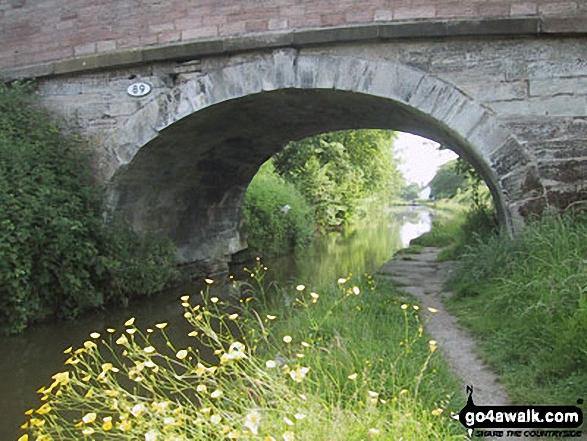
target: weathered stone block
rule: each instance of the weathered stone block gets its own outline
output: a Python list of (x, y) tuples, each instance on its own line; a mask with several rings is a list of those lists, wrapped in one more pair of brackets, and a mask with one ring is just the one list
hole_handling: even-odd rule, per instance
[(519, 148), (519, 143), (511, 136), (504, 144), (490, 154), (489, 158), (491, 162), (492, 168), (498, 176), (504, 176), (520, 168), (527, 166), (530, 161), (527, 154)]

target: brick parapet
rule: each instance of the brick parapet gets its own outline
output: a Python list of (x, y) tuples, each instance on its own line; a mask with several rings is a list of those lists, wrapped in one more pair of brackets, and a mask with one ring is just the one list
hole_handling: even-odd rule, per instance
[(434, 21), (464, 19), (478, 20), (523, 17), (537, 18), (564, 16), (568, 17), (587, 16), (586, 1), (546, 0), (323, 0), (308, 1), (290, 0), (237, 0), (229, 1), (207, 0), (149, 0), (138, 3), (130, 0), (20, 0), (3, 2), (0, 6), (0, 66), (2, 70), (88, 56), (182, 44), (269, 32), (293, 33), (297, 31), (312, 28), (324, 29), (349, 26), (399, 22), (407, 20), (429, 20)]
[(188, 42), (177, 41), (162, 45), (149, 45), (138, 48), (97, 53), (100, 47), (113, 47), (106, 41), (95, 42), (78, 49), (77, 56), (25, 66), (0, 66), (0, 79), (5, 81), (22, 78), (35, 78), (80, 72), (86, 72), (158, 62), (182, 62), (215, 55), (231, 54), (248, 51), (288, 47), (299, 48), (322, 45), (368, 41), (379, 41), (460, 37), (517, 36), (543, 36), (547, 35), (566, 36), (587, 35), (587, 21), (579, 17), (566, 18), (556, 17), (512, 17), (510, 18), (486, 19), (421, 20), (298, 29), (293, 31), (283, 30), (249, 34), (238, 37), (219, 37), (212, 39), (200, 39)]

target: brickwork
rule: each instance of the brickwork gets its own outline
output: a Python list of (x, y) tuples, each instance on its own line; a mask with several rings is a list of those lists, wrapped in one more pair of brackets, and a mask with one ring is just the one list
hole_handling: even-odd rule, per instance
[(365, 23), (427, 19), (494, 18), (525, 16), (578, 16), (587, 14), (587, 1), (581, 0), (305, 0), (144, 0), (1, 0), (0, 8), (0, 69), (116, 51), (197, 40), (275, 31), (289, 31), (297, 29), (337, 27)]

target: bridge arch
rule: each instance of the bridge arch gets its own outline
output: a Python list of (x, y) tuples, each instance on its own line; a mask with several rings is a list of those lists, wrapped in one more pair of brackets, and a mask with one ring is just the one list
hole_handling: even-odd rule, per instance
[[(248, 185), (262, 163), (282, 148), (287, 142), (326, 132), (346, 129), (373, 128), (403, 131), (429, 138), (447, 146), (468, 160), (480, 173), (490, 188), (503, 226), (512, 230), (520, 219), (516, 206), (528, 191), (542, 192), (533, 161), (511, 133), (498, 123), (491, 110), (477, 103), (453, 84), (409, 66), (387, 60), (325, 54), (306, 54), (291, 48), (233, 60), (226, 66), (203, 73), (180, 74), (175, 80), (175, 85), (142, 107), (105, 141), (112, 158), (109, 189), (111, 207), (123, 214), (135, 230), (147, 230), (169, 236), (178, 247), (180, 262), (200, 262), (208, 268), (219, 265), (244, 246), (240, 235), (242, 202)], [(525, 179), (521, 182), (519, 170), (525, 170)]]

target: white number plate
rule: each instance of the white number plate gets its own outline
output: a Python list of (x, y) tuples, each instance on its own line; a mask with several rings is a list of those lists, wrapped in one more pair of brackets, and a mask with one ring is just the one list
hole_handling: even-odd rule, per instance
[(137, 82), (132, 84), (127, 88), (127, 93), (132, 96), (135, 97), (141, 97), (145, 96), (150, 93), (152, 87), (148, 84), (143, 82)]

